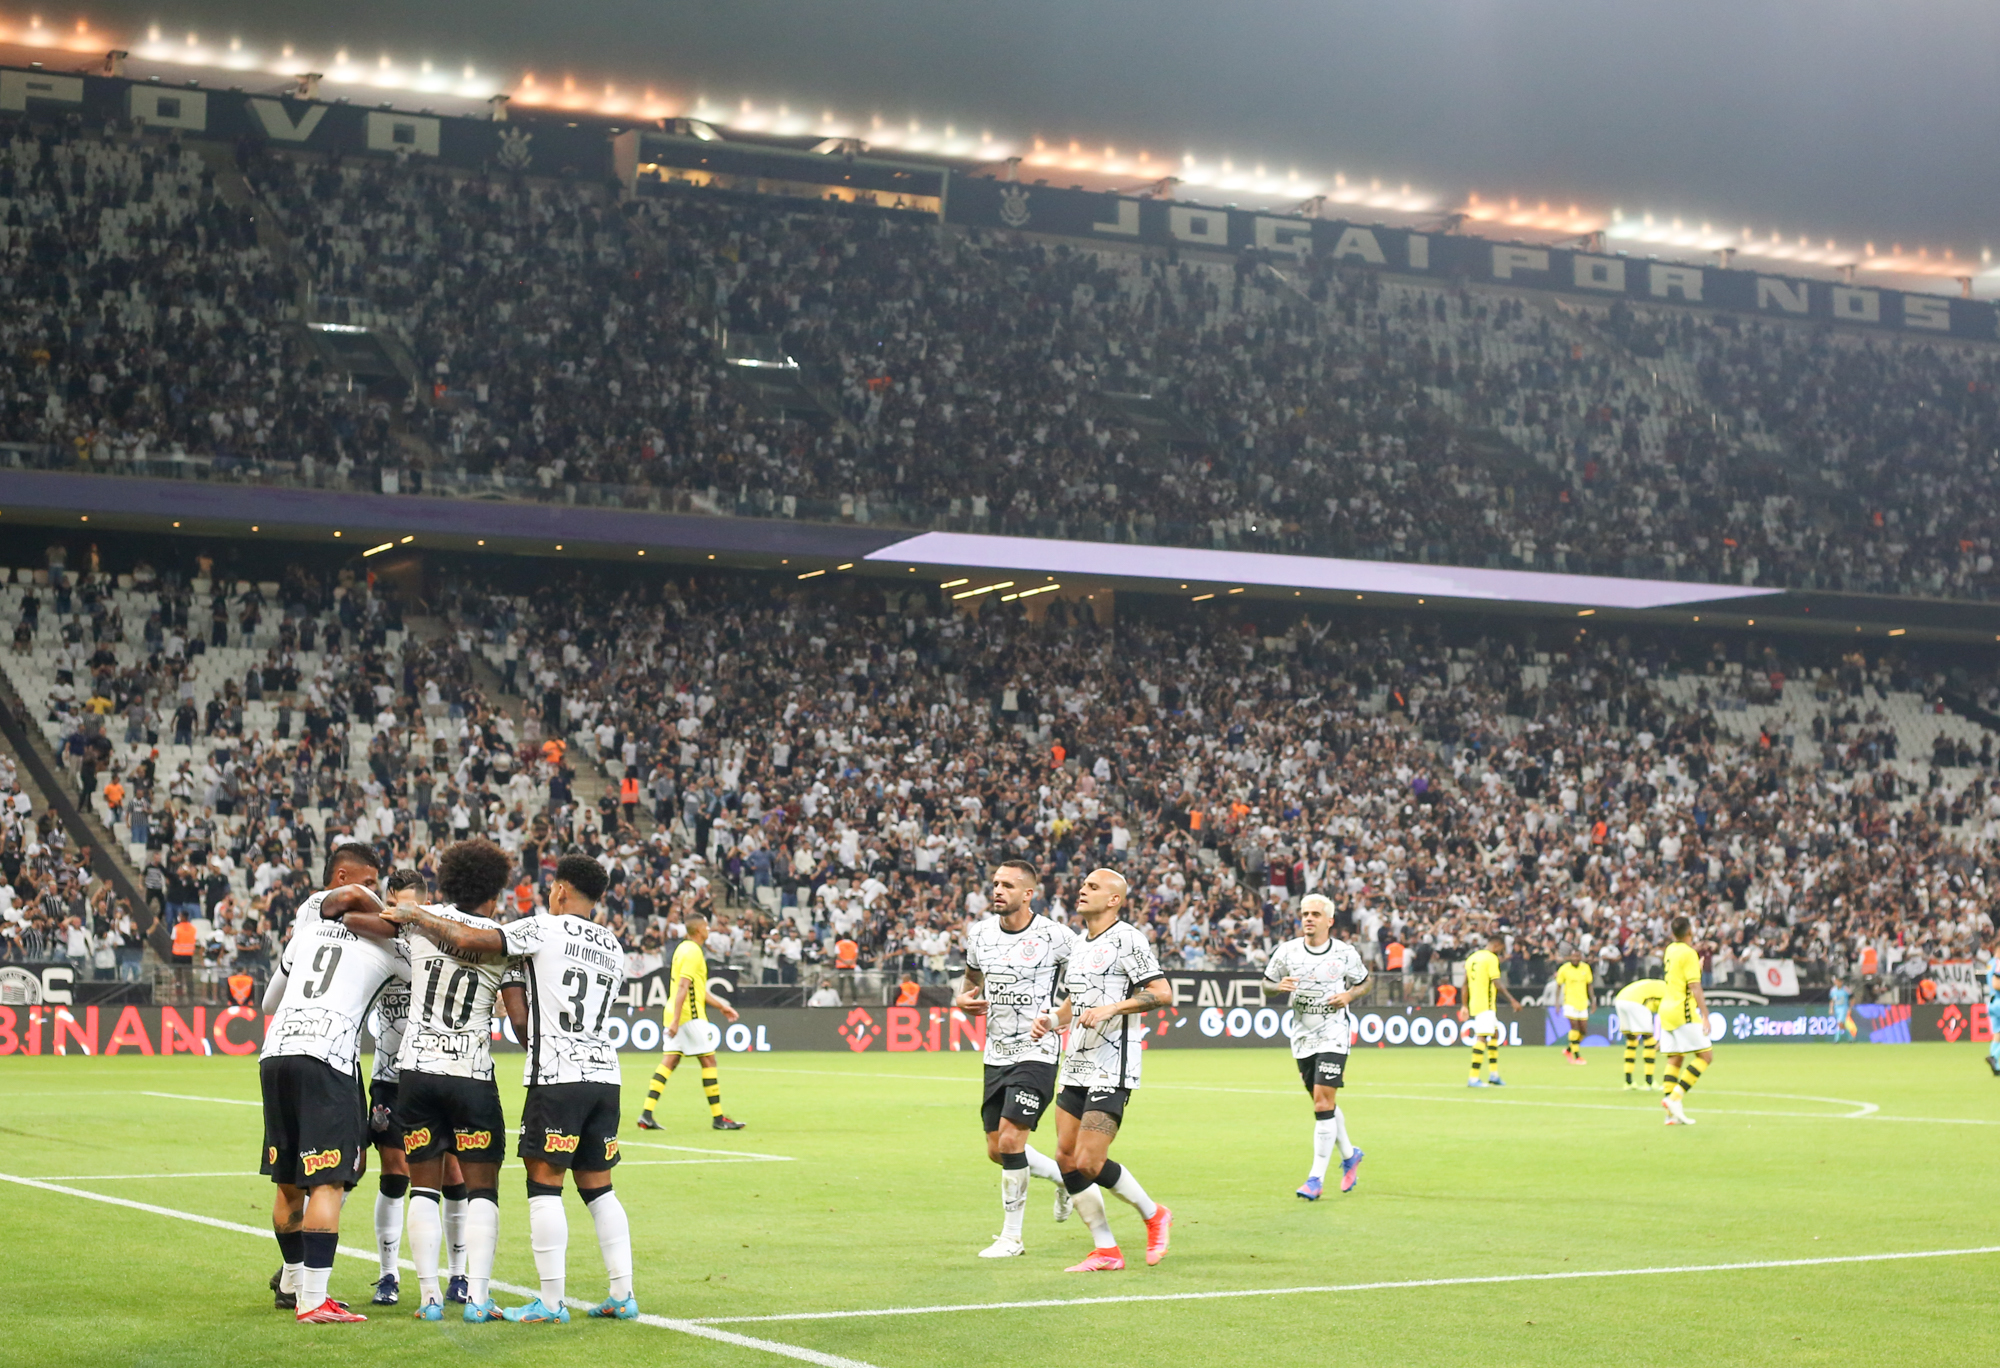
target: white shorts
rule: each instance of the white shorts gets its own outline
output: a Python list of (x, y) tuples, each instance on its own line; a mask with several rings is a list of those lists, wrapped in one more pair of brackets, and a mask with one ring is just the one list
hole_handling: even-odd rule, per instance
[(1655, 1015), (1641, 1002), (1614, 1001), (1618, 1029), (1621, 1033), (1649, 1036), (1655, 1033)]
[(1670, 1055), (1698, 1053), (1712, 1048), (1705, 1021), (1692, 1021), (1679, 1027), (1660, 1031), (1660, 1048), (1662, 1053)]
[(662, 1045), (663, 1053), (676, 1053), (696, 1056), (715, 1053), (722, 1040), (722, 1030), (710, 1022), (694, 1017), (683, 1024), (679, 1030), (667, 1036)]
[(1496, 1012), (1490, 1010), (1472, 1016), (1465, 1029), (1461, 1034), (1462, 1039), (1468, 1034), (1475, 1038), (1481, 1036), (1499, 1036), (1503, 1031)]

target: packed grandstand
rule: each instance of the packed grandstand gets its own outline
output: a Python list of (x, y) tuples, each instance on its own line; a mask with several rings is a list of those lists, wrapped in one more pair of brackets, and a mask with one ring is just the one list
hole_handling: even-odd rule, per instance
[[(575, 845), (614, 867), (603, 911), (639, 972), (659, 967), (690, 908), (722, 915), (710, 954), (780, 988), (838, 969), (849, 1001), (906, 976), (944, 985), (994, 860), (1032, 858), (1058, 912), (1093, 862), (1124, 869), (1166, 966), (1256, 969), (1295, 928), (1300, 895), (1334, 892), (1366, 956), (1423, 1000), (1497, 918), (1514, 982), (1539, 988), (1568, 944), (1617, 982), (1657, 966), (1670, 911), (1696, 907), (1714, 985), (1747, 989), (1761, 960), (1791, 961), (1810, 992), (1848, 982), (1884, 999), (1908, 992), (1932, 963), (1972, 961), (1990, 935), (2000, 803), (1989, 724), (2000, 696), (1988, 665), (1914, 646), (1648, 627), (1626, 631), (1246, 604), (1198, 617), (1143, 596), (960, 606), (939, 589), (740, 573), (523, 572), (491, 560), (438, 559), (413, 588), (308, 556), (238, 577), (190, 549), (159, 568), (66, 534), (14, 557), (0, 594), (13, 645), (1, 661), (20, 732), (81, 811), (23, 794), (5, 805), (4, 951), (214, 999), (233, 970), (262, 974), (331, 845), (352, 837), (425, 871), (451, 839), (486, 833), (520, 861), (519, 909), (534, 908), (559, 853)], [(0, 228), (14, 304), (4, 330), (4, 460), (14, 468), (483, 498), (1945, 598), (1985, 599), (1993, 590), (1996, 350), (1665, 306), (1573, 301), (1292, 257), (1150, 251), (940, 225), (915, 211), (671, 186), (611, 185), (211, 143), (73, 115), (0, 127)], [(343, 330), (379, 337), (400, 375), (370, 385), (323, 345)], [(786, 376), (799, 407), (760, 401), (741, 378), (761, 358)], [(126, 883), (93, 874), (92, 841), (109, 842)]]

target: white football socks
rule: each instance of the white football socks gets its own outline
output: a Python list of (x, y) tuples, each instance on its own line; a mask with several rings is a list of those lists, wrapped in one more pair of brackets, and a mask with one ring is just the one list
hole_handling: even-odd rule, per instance
[(1094, 1184), (1073, 1195), (1074, 1208), (1084, 1219), (1092, 1235), (1095, 1247), (1101, 1249), (1116, 1248), (1116, 1239), (1110, 1227), (1104, 1202), (1099, 1189)]
[(1313, 1127), (1313, 1162), (1309, 1177), (1317, 1179), (1324, 1179), (1337, 1143), (1338, 1124), (1337, 1116), (1321, 1120), (1316, 1120)]
[(1110, 1190), (1133, 1206), (1144, 1219), (1150, 1220), (1157, 1213), (1157, 1204), (1152, 1200), (1129, 1170), (1121, 1165), (1118, 1179)]
[(451, 1277), (463, 1276), (467, 1270), (465, 1225), (469, 1203), (467, 1199), (442, 1198), (442, 1228), (448, 1251), (448, 1272)]
[(296, 1295), (296, 1312), (303, 1313), (316, 1309), (327, 1300), (327, 1290), (332, 1268), (303, 1265), (300, 1270)]
[(589, 1199), (586, 1204), (593, 1221), (609, 1284), (608, 1292), (612, 1298), (623, 1300), (631, 1295), (633, 1282), (631, 1241), (628, 1218), (620, 1201), (613, 1191), (603, 1190), (601, 1195)]
[(439, 1257), (443, 1231), (440, 1207), (441, 1197), (437, 1190), (413, 1188), (407, 1216), (409, 1244), (419, 1283), (419, 1305), (442, 1301), (439, 1285)]
[(498, 1232), (498, 1209), (496, 1200), (484, 1196), (468, 1199), (464, 1226), (466, 1269), (468, 1281), (468, 1304), (481, 1306), (489, 1299), (491, 1275), (496, 1253)]
[(375, 1199), (374, 1226), (378, 1249), (379, 1275), (384, 1278), (397, 1274), (403, 1226), (402, 1198), (392, 1197), (378, 1191)]
[(1335, 1136), (1339, 1152), (1343, 1160), (1351, 1158), (1356, 1148), (1350, 1139), (1347, 1131), (1343, 1109), (1336, 1106), (1334, 1116)]
[(1062, 1182), (1061, 1172), (1055, 1161), (1030, 1146), (1025, 1149), (1030, 1174), (1034, 1177), (1043, 1178), (1058, 1184)]
[(540, 1283), (540, 1298), (546, 1306), (557, 1307), (561, 1305), (565, 1294), (568, 1227), (561, 1195), (536, 1194), (530, 1196), (528, 1201), (532, 1252)]
[(1003, 1168), (1001, 1175), (1001, 1191), (1003, 1202), (1003, 1223), (1002, 1238), (1019, 1242), (1022, 1238), (1026, 1202), (1031, 1170), (1027, 1168), (1013, 1169)]

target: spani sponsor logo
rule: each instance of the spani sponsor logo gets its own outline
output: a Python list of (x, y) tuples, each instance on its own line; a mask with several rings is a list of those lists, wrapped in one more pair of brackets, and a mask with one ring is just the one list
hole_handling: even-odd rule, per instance
[(553, 1130), (545, 1133), (544, 1151), (551, 1153), (576, 1153), (580, 1140), (580, 1136), (559, 1134)]
[(301, 1156), (301, 1164), (304, 1176), (311, 1176), (321, 1171), (334, 1169), (342, 1160), (342, 1152), (337, 1149), (308, 1153)]
[(478, 1150), (490, 1147), (492, 1143), (492, 1132), (487, 1130), (478, 1131), (461, 1131), (456, 1133), (456, 1147), (458, 1151)]

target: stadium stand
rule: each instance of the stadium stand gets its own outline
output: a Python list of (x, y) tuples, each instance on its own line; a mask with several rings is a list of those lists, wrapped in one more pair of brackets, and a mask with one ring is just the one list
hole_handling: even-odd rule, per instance
[[(1593, 309), (1522, 291), (1416, 282), (1332, 264), (1161, 254), (952, 230), (920, 215), (674, 187), (635, 199), (594, 184), (487, 179), (391, 160), (351, 164), (247, 147), (218, 171), (172, 138), (74, 122), (13, 125), (7, 137), (7, 250), (39, 301), (17, 315), (4, 433), (19, 464), (839, 521), (1946, 597), (1993, 593), (1993, 348), (1856, 337), (1829, 328), (1669, 310)], [(326, 325), (380, 333), (408, 373), (374, 394), (354, 384), (327, 343)]]

